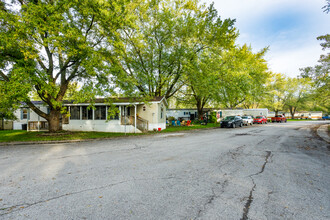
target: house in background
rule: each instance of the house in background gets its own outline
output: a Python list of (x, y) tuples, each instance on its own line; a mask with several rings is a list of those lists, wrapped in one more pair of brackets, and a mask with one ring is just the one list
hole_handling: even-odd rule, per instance
[[(323, 113), (322, 111), (296, 111), (294, 115), (295, 119), (313, 119), (318, 120), (322, 119)], [(277, 114), (283, 114), (285, 115), (287, 119), (291, 119), (292, 116), (290, 112), (280, 112)], [(275, 112), (269, 112), (269, 117), (273, 117), (275, 116)]]
[[(166, 115), (167, 118), (172, 117), (173, 117), (176, 119), (189, 120), (193, 120), (198, 119), (198, 110), (195, 108), (188, 108), (184, 109), (168, 109)], [(203, 115), (205, 114), (210, 115), (210, 112), (214, 109), (208, 108), (203, 108)]]
[[(70, 116), (68, 117), (63, 116), (62, 123), (63, 130), (78, 131), (120, 132), (135, 133), (150, 131), (155, 129), (160, 130), (166, 129), (166, 114), (167, 102), (164, 97), (155, 97), (144, 101), (143, 99), (131, 98), (115, 98), (111, 99), (112, 106), (116, 106), (118, 113), (107, 120), (108, 116), (108, 111), (110, 107), (107, 103), (105, 99), (96, 99), (95, 101), (94, 108), (89, 107), (90, 103), (79, 103), (75, 104), (71, 102), (64, 102), (64, 106), (67, 107)], [(22, 107), (14, 113), (19, 120), (14, 121), (14, 129), (41, 130), (48, 130), (48, 124), (46, 120), (32, 111), (27, 107)], [(49, 109), (44, 103), (39, 101), (35, 101), (34, 104), (46, 113), (49, 112)]]
[(268, 117), (268, 109), (266, 108), (260, 108), (258, 109), (227, 109), (219, 110), (218, 113), (220, 118), (228, 116), (242, 116), (247, 115), (255, 117), (261, 115)]
[[(268, 113), (268, 109), (224, 109), (220, 110), (209, 108), (204, 108), (203, 111), (203, 116), (205, 113), (210, 116), (211, 112), (216, 112), (217, 117), (219, 122), (221, 118), (223, 118), (227, 116), (236, 116), (241, 115), (239, 116), (248, 115), (254, 116), (263, 115), (267, 117)], [(197, 109), (168, 109), (167, 113), (167, 117), (173, 117), (176, 119), (193, 120), (198, 117), (197, 116)]]

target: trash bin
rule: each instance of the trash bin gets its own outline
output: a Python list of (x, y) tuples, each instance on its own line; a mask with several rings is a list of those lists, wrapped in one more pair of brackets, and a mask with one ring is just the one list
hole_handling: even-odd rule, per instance
[(22, 124), (22, 130), (27, 130), (27, 124)]

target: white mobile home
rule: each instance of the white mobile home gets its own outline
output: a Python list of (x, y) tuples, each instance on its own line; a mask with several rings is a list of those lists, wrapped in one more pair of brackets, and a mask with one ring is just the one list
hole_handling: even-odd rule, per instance
[(228, 116), (240, 116), (249, 115), (255, 117), (259, 115), (263, 115), (267, 117), (268, 117), (268, 109), (264, 108), (260, 108), (262, 109), (229, 109), (217, 110), (217, 112), (218, 118), (222, 118)]
[[(135, 98), (112, 98), (110, 103), (118, 109), (118, 113), (108, 120), (108, 111), (110, 107), (107, 103), (105, 99), (96, 99), (93, 109), (89, 103), (80, 103), (74, 104), (71, 102), (64, 102), (69, 112), (69, 117), (64, 117), (63, 115), (62, 126), (63, 130), (78, 131), (122, 132), (135, 133), (147, 131), (151, 131), (155, 129), (160, 130), (166, 129), (166, 118), (165, 118), (167, 103), (165, 97), (155, 97), (145, 101)], [(48, 125), (47, 121), (29, 109), (29, 108), (25, 106), (16, 111), (15, 113), (18, 120), (14, 122), (14, 129), (24, 129), (31, 130), (48, 129)], [(50, 109), (41, 102), (32, 102), (43, 111), (47, 113)]]
[(195, 120), (193, 119), (197, 118), (197, 109), (168, 109), (166, 113), (166, 118), (173, 117), (176, 119), (191, 120)]

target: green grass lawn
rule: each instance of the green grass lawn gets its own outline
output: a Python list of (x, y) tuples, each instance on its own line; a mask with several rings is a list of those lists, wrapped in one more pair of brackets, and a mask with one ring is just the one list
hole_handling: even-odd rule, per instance
[(317, 121), (314, 119), (287, 119), (287, 121)]
[[(125, 136), (125, 133), (96, 132), (73, 132), (67, 131), (59, 132), (54, 134), (50, 134), (46, 132), (30, 132), (19, 130), (0, 130), (0, 142), (17, 142), (40, 141), (53, 141), (72, 140), (95, 139), (109, 138)], [(206, 125), (192, 125), (188, 127), (186, 126), (168, 126), (167, 129), (163, 130), (159, 132), (137, 133), (136, 134), (132, 133), (127, 133), (126, 136), (133, 136), (158, 133), (176, 132), (195, 129), (202, 129), (215, 127), (219, 127), (219, 124), (209, 123)]]
[(219, 123), (208, 123), (207, 125), (203, 125), (197, 124), (189, 126), (167, 126), (166, 130), (160, 131), (165, 133), (168, 132), (174, 132), (190, 130), (197, 129), (202, 129), (209, 128), (220, 127)]
[[(109, 138), (114, 137), (125, 136), (125, 134), (123, 133), (96, 132), (61, 132), (54, 134), (50, 134), (46, 132), (30, 132), (18, 130), (7, 130), (5, 131), (0, 131), (0, 142), (15, 142), (38, 141), (50, 141), (73, 140), (93, 139), (104, 138)], [(141, 135), (141, 133), (133, 134), (135, 133), (127, 133), (127, 136), (137, 135)]]

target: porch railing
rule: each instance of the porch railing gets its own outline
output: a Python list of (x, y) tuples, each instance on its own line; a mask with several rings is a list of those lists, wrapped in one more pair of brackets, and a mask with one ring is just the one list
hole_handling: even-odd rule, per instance
[[(143, 132), (147, 132), (148, 130), (149, 124), (148, 120), (146, 120), (140, 117), (137, 117), (136, 120), (136, 125), (137, 129), (141, 130)], [(121, 124), (124, 125), (131, 125), (135, 126), (135, 120), (134, 116), (121, 116)]]
[(134, 125), (134, 116), (121, 116), (121, 124), (124, 125)]
[(137, 122), (137, 126), (136, 127), (143, 132), (147, 132), (148, 130), (149, 125), (148, 120), (146, 120), (140, 117), (137, 117), (136, 124)]
[[(48, 124), (48, 122), (46, 121), (29, 121), (28, 124), (28, 130), (48, 130), (49, 129)], [(39, 129), (38, 128), (39, 125)]]

